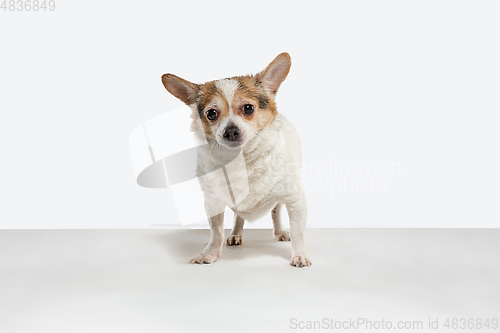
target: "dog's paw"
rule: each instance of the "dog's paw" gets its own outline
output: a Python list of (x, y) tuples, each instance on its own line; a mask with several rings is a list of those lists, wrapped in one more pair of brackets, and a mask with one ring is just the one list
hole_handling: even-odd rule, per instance
[(290, 241), (289, 231), (282, 231), (282, 232), (276, 233), (274, 234), (274, 238), (279, 241)]
[(220, 255), (215, 255), (203, 253), (200, 253), (199, 255), (192, 259), (190, 261), (191, 264), (210, 264), (215, 262), (215, 261), (219, 259)]
[(306, 267), (312, 265), (312, 263), (309, 259), (304, 256), (300, 255), (296, 255), (292, 257), (290, 263), (292, 266), (299, 267), (299, 268)]
[(242, 245), (243, 241), (243, 239), (241, 235), (231, 235), (227, 238), (226, 243), (229, 246), (238, 245)]

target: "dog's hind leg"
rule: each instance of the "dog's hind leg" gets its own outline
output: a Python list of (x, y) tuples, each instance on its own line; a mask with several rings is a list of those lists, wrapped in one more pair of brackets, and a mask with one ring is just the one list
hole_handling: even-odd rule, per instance
[(242, 234), (244, 223), (244, 219), (236, 214), (234, 216), (234, 224), (233, 228), (229, 237), (227, 238), (226, 243), (228, 246), (237, 245), (241, 245), (243, 242)]
[(278, 203), (274, 208), (271, 213), (272, 214), (273, 226), (273, 231), (275, 239), (279, 241), (289, 241), (290, 239), (289, 232), (285, 231), (281, 217), (281, 210), (283, 205), (282, 203)]

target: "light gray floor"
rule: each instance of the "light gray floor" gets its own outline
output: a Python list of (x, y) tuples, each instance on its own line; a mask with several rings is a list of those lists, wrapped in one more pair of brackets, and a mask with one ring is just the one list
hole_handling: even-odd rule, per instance
[[(500, 318), (500, 230), (358, 229), (310, 229), (307, 234), (313, 266), (301, 270), (289, 266), (290, 244), (272, 240), (271, 230), (244, 230), (244, 246), (224, 248), (222, 259), (213, 265), (190, 265), (188, 260), (204, 248), (209, 236), (209, 230), (96, 230), (0, 231), (0, 333), (79, 332), (283, 332), (294, 331), (292, 322), (320, 321), (324, 319), (349, 320), (364, 318), (370, 321), (420, 321), (427, 327), (429, 319), (439, 318), (441, 325), (446, 318)], [(432, 332), (447, 331), (443, 328)]]

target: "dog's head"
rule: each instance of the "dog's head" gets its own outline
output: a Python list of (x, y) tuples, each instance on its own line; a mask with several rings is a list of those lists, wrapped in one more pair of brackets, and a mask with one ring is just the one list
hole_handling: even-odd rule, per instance
[(261, 130), (272, 123), (277, 113), (275, 97), (280, 86), (288, 74), (291, 64), (289, 53), (281, 53), (263, 71), (255, 75), (239, 76), (209, 82), (202, 84), (196, 84), (183, 79), (172, 74), (166, 74), (162, 76), (162, 81), (166, 89), (173, 95), (189, 106), (201, 120), (202, 128), (193, 125), (193, 129), (224, 146), (230, 148), (242, 147), (249, 141)]

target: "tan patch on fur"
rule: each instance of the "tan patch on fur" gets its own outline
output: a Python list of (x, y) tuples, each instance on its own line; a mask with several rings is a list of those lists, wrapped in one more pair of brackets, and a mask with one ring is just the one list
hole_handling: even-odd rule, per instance
[[(215, 138), (215, 134), (212, 130), (213, 126), (218, 123), (222, 119), (229, 116), (229, 108), (227, 102), (215, 85), (215, 80), (199, 85), (200, 89), (198, 91), (197, 101), (196, 105), (197, 105), (198, 114), (200, 117), (205, 133), (209, 138)], [(212, 108), (218, 112), (217, 118), (213, 121), (209, 120), (206, 115), (206, 111)]]
[[(277, 114), (276, 106), (273, 97), (268, 95), (264, 88), (261, 85), (258, 76), (252, 76), (249, 75), (245, 76), (241, 76), (233, 77), (233, 79), (237, 80), (239, 84), (239, 88), (235, 93), (235, 97), (233, 101), (233, 110), (238, 110), (238, 114), (247, 121), (251, 122), (255, 129), (260, 130), (271, 124)], [(245, 115), (243, 112), (243, 108), (245, 104), (252, 104), (255, 108), (255, 112), (251, 115)]]

